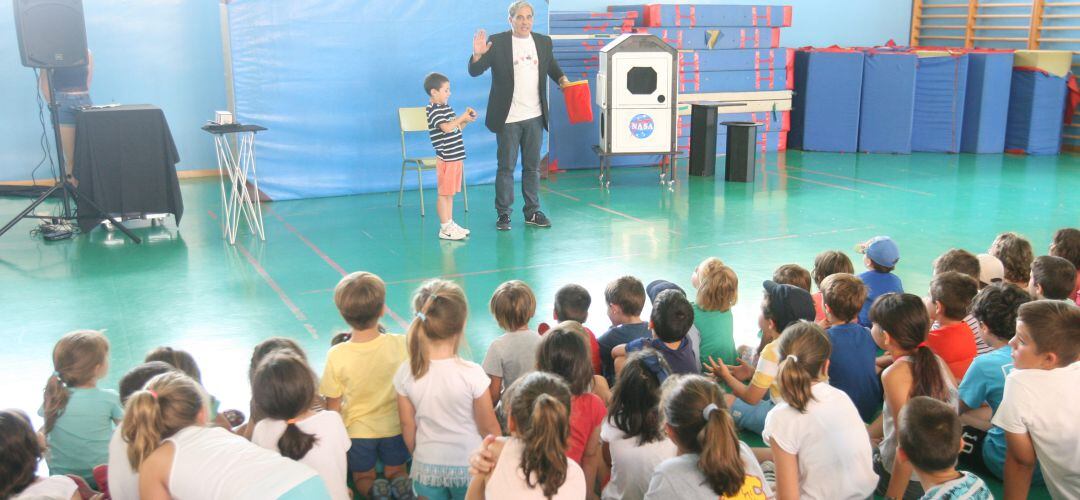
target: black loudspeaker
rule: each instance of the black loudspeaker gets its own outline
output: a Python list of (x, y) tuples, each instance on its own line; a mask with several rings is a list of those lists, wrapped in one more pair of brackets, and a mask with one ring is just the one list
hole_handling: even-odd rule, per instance
[(83, 65), (87, 63), (87, 44), (82, 0), (13, 0), (15, 23), (22, 65), (27, 67), (42, 68), (57, 68)]
[(713, 105), (693, 103), (691, 107), (691, 136), (689, 156), (689, 175), (696, 176), (713, 176), (715, 172), (717, 131), (717, 105)]

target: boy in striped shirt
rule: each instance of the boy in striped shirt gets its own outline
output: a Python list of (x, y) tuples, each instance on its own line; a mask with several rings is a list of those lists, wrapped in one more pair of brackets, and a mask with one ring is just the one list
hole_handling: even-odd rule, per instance
[(430, 138), (437, 157), (436, 167), (438, 191), (437, 210), (440, 221), (439, 239), (461, 240), (467, 237), (470, 231), (457, 225), (452, 219), (454, 195), (461, 190), (463, 171), (463, 162), (466, 156), (461, 132), (464, 127), (477, 119), (477, 112), (470, 107), (459, 118), (448, 104), (450, 93), (450, 85), (447, 77), (438, 73), (431, 73), (425, 78), (424, 87), (430, 98), (426, 111)]

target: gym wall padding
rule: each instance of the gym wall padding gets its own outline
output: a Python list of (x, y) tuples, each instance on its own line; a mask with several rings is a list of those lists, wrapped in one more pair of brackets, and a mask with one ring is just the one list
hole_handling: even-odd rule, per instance
[(961, 151), (967, 153), (1002, 153), (1005, 148), (1006, 124), (1008, 115), (1009, 99), (1012, 77), (1013, 53), (1009, 51), (975, 51), (968, 54), (969, 60), (967, 88), (965, 98), (964, 121), (961, 142)]
[(916, 54), (901, 52), (878, 52), (871, 50), (866, 53), (864, 67), (860, 114), (858, 151), (862, 152), (907, 154), (911, 152), (911, 145), (917, 59)]
[(852, 50), (814, 49), (799, 49), (795, 56), (795, 93), (792, 104), (791, 127), (788, 144), (792, 148), (812, 151), (853, 152), (857, 151), (864, 59), (864, 53)]
[[(469, 105), (479, 111), (480, 119), (465, 130), (464, 139), (468, 156), (464, 167), (468, 183), (492, 182), (496, 171), (495, 136), (483, 126), (490, 83), (490, 71), (475, 79), (467, 74), (473, 32), (482, 27), (490, 34), (508, 30), (506, 4), (467, 0), (451, 3), (426, 0), (407, 2), (361, 2), (338, 0), (234, 0), (229, 3), (231, 40), (237, 119), (269, 128), (255, 140), (260, 189), (275, 200), (330, 196), (398, 190), (401, 167), (401, 150), (397, 111), (398, 107), (423, 106), (429, 102), (422, 85), (425, 75), (435, 70), (446, 75), (451, 83), (450, 105), (460, 113)], [(426, 133), (417, 133), (408, 145), (412, 154), (433, 155)], [(546, 3), (535, 2), (534, 32), (547, 33)], [(406, 189), (417, 188), (414, 174), (406, 176)], [(425, 175), (425, 186), (435, 186), (435, 174)]]
[(1054, 155), (1060, 152), (1066, 97), (1068, 92), (1066, 79), (1037, 70), (1014, 69), (1012, 79), (1005, 142), (1006, 151), (1036, 155)]
[(912, 150), (922, 152), (959, 153), (964, 119), (964, 112), (968, 66), (968, 54), (939, 56), (919, 57), (917, 70), (912, 141)]

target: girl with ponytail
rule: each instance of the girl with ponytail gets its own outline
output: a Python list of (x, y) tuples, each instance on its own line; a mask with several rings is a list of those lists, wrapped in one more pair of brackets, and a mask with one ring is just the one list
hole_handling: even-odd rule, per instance
[(259, 364), (252, 379), (253, 401), (266, 417), (254, 427), (252, 443), (277, 452), (286, 457), (307, 465), (318, 472), (333, 500), (346, 500), (352, 498), (346, 483), (347, 467), (346, 456), (352, 444), (340, 415), (336, 412), (312, 410), (310, 403), (316, 394), (316, 378), (306, 361), (294, 353), (278, 352), (268, 356)]
[[(779, 339), (779, 351), (782, 356), (777, 380), (783, 400), (767, 415), (762, 438), (771, 448), (776, 468), (777, 499), (864, 499), (870, 497), (877, 483), (877, 476), (874, 472), (870, 440), (855, 405), (846, 393), (829, 385), (828, 377), (831, 349), (829, 337), (822, 326), (803, 320), (786, 328)], [(844, 471), (842, 479), (829, 471)]]
[(131, 467), (139, 472), (139, 497), (144, 498), (196, 498), (210, 500), (252, 498), (278, 498), (282, 499), (329, 498), (329, 493), (316, 472), (307, 466), (260, 447), (220, 427), (207, 427), (208, 411), (208, 397), (198, 383), (186, 375), (178, 372), (168, 372), (150, 379), (142, 390), (136, 391), (127, 400), (122, 435), (128, 446), (128, 459)]
[(486, 439), (483, 447), (496, 457), (494, 467), (488, 473), (477, 473), (469, 487), (467, 499), (493, 498), (578, 500), (586, 497), (586, 481), (581, 466), (566, 457), (566, 444), (569, 436), (571, 395), (568, 385), (559, 377), (544, 372), (533, 372), (519, 378), (507, 391), (510, 397), (507, 421), (510, 438)]
[(464, 291), (453, 282), (435, 279), (424, 283), (413, 296), (414, 318), (407, 335), (409, 361), (401, 364), (392, 381), (398, 396), (398, 406), (403, 438), (413, 458), (411, 476), (416, 494), (434, 499), (447, 498), (464, 498), (469, 483), (468, 460), (469, 452), (480, 446), (484, 435), (501, 435), (502, 431), (496, 418), (489, 390), (490, 380), (480, 365), (460, 358), (457, 352), (462, 341), (468, 310)]
[(654, 500), (689, 499), (714, 500), (718, 497), (748, 499), (772, 499), (773, 494), (751, 449), (738, 439), (734, 423), (725, 403), (722, 392), (717, 384), (704, 377), (696, 375), (670, 377), (664, 384), (661, 405), (665, 420), (665, 430), (668, 436), (677, 446), (678, 456), (664, 461), (653, 473), (645, 499)]
[(676, 456), (677, 448), (663, 432), (660, 404), (661, 385), (671, 373), (671, 369), (662, 355), (650, 348), (630, 354), (617, 379), (608, 409), (608, 416), (602, 424), (600, 436), (604, 458), (610, 470), (610, 480), (603, 490), (601, 497), (606, 500), (624, 499), (641, 500), (649, 487), (649, 477), (659, 464), (665, 460)]
[(108, 372), (109, 342), (101, 332), (88, 330), (67, 333), (55, 345), (52, 358), (54, 371), (48, 379), (44, 392), (44, 402), (39, 414), (44, 417), (45, 424), (41, 431), (47, 438), (48, 447), (47, 460), (51, 475), (73, 474), (84, 478), (88, 483), (93, 484), (92, 468), (107, 462), (109, 442), (116, 424), (124, 416), (119, 397), (115, 391), (97, 388), (97, 382)]
[(875, 343), (893, 358), (893, 363), (881, 373), (885, 398), (882, 414), (869, 428), (871, 439), (880, 439), (879, 454), (875, 459), (874, 467), (880, 478), (876, 494), (896, 498), (920, 498), (924, 492), (909, 462), (895, 459), (897, 446), (896, 421), (900, 411), (911, 397), (926, 396), (946, 402), (955, 408), (958, 404), (956, 383), (946, 364), (930, 350), (927, 344), (930, 322), (929, 313), (921, 298), (912, 294), (888, 293), (876, 299), (870, 309), (870, 318), (873, 324), (872, 333)]

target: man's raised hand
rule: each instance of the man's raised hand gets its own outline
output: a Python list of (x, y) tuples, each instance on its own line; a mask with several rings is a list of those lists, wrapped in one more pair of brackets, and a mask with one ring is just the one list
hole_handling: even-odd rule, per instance
[(483, 29), (478, 29), (473, 38), (473, 59), (477, 60), (491, 48), (492, 43), (487, 41), (486, 31)]

